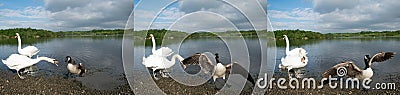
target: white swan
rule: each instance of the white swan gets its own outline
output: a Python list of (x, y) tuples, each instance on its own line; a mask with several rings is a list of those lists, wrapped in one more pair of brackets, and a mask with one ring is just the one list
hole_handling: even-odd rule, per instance
[[(182, 58), (179, 55), (175, 54), (176, 55), (172, 56), (171, 60), (169, 60), (165, 57), (163, 57), (155, 55), (150, 55), (149, 57), (145, 58), (143, 56), (143, 59), (142, 64), (146, 66), (144, 67), (151, 68), (153, 72), (153, 76), (157, 81), (158, 79), (157, 77), (156, 79), (155, 72), (157, 70), (163, 70), (167, 69), (171, 67), (175, 64), (175, 60), (178, 58)], [(163, 71), (161, 71), (163, 75)]]
[(283, 35), (286, 42), (286, 56), (281, 59), (281, 63), (282, 62), (279, 66), (279, 68), (283, 69), (287, 69), (288, 71), (294, 68), (301, 68), (306, 66), (308, 62), (308, 59), (306, 55), (307, 54), (305, 49), (301, 48), (296, 48), (290, 51), (289, 50), (289, 40), (287, 36), (285, 35)]
[(9, 69), (13, 69), (17, 71), (18, 76), (22, 79), (26, 78), (22, 76), (21, 76), (19, 71), (24, 68), (31, 66), (38, 63), (39, 62), (43, 60), (54, 64), (58, 66), (58, 61), (55, 59), (50, 58), (46, 57), (37, 57), (36, 59), (32, 59), (26, 56), (17, 54), (11, 54), (6, 60), (2, 60), (3, 64), (5, 64)]
[(153, 35), (154, 34), (150, 34), (150, 35), (152, 42), (152, 54), (155, 55), (165, 57), (170, 56), (172, 53), (172, 49), (171, 49), (167, 47), (162, 47), (156, 50), (155, 47), (156, 49), (156, 44), (155, 39)]
[(32, 56), (37, 54), (40, 50), (34, 46), (28, 46), (22, 49), (21, 46), (21, 39), (19, 34), (17, 32), (16, 35), (18, 39), (18, 52), (19, 54), (27, 56), (31, 58)]

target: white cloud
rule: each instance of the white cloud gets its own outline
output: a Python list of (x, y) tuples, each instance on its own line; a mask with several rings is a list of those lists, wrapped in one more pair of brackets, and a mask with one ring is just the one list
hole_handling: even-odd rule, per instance
[[(265, 0), (257, 0), (261, 2), (260, 4), (265, 4), (265, 5), (255, 5), (259, 3), (257, 3), (246, 1), (248, 2), (230, 1), (229, 3), (225, 3), (221, 1), (215, 0), (184, 0), (179, 2), (177, 6), (169, 7), (166, 11), (162, 12), (163, 14), (155, 21), (160, 22), (163, 24), (152, 25), (155, 27), (161, 27), (166, 28), (164, 27), (172, 23), (163, 23), (161, 22), (173, 22), (178, 18), (182, 17), (184, 15), (190, 15), (178, 21), (180, 27), (175, 27), (175, 28), (183, 31), (192, 32), (198, 30), (223, 31), (231, 30), (235, 29), (227, 24), (220, 24), (225, 22), (224, 18), (229, 19), (229, 21), (235, 24), (238, 29), (245, 30), (250, 29), (254, 29), (248, 21), (251, 21), (257, 29), (266, 29), (266, 15), (262, 15), (260, 11), (266, 7), (266, 2)], [(142, 19), (146, 19), (144, 16), (140, 18), (137, 16), (135, 18), (135, 30), (141, 30), (146, 28), (139, 25), (146, 23), (139, 20)], [(222, 16), (222, 18), (218, 16), (214, 16), (210, 17), (210, 14), (189, 14), (194, 12), (202, 11), (212, 12), (218, 14)], [(140, 7), (134, 10), (142, 10)], [(135, 13), (135, 15), (141, 15), (139, 13)], [(159, 11), (157, 10), (147, 10), (150, 11)], [(238, 8), (239, 10), (235, 9)], [(247, 16), (248, 18), (244, 17)]]
[(5, 17), (11, 17), (28, 18), (48, 18), (50, 14), (50, 12), (46, 10), (44, 10), (46, 9), (40, 6), (36, 7), (27, 7), (21, 10), (2, 9), (0, 9), (0, 15), (4, 16)]
[(296, 8), (292, 10), (288, 12), (288, 11), (269, 10), (270, 15), (272, 18), (285, 19), (302, 20), (315, 20), (317, 19), (319, 14), (314, 12), (312, 8)]
[(134, 10), (134, 15), (135, 13), (136, 18), (140, 18), (144, 19), (153, 18), (153, 17), (156, 13), (157, 12), (142, 10)]
[(62, 31), (81, 30), (104, 29), (113, 29), (117, 28), (119, 29), (124, 28), (130, 14), (133, 9), (133, 0), (104, 0), (100, 1), (88, 0), (83, 0), (71, 2), (68, 0), (44, 0), (45, 6), (27, 7), (23, 9), (0, 9), (0, 15), (5, 19), (1, 20), (2, 23), (0, 24), (2, 28), (21, 27), (32, 27), (46, 29), (54, 31)]
[(372, 31), (394, 30), (398, 30), (400, 26), (400, 12), (397, 12), (400, 7), (400, 2), (393, 0), (342, 0), (313, 0), (313, 8), (296, 8), (289, 11), (269, 10), (269, 15), (274, 19), (279, 21), (272, 21), (275, 28), (280, 29), (301, 29), (317, 31), (326, 33), (329, 32), (349, 32)]
[(192, 14), (184, 17), (174, 24), (172, 25), (171, 29), (174, 30), (178, 30), (188, 32), (193, 32), (201, 30), (204, 31), (208, 31), (221, 32), (229, 30), (235, 30), (235, 28), (226, 20), (224, 18), (214, 14), (207, 12), (198, 12), (193, 14)]
[(133, 7), (133, 2), (130, 0), (115, 0), (101, 1), (83, 0), (79, 4), (75, 2), (73, 3), (69, 3), (64, 0), (45, 0), (46, 9), (50, 10), (52, 15), (51, 16), (51, 21), (53, 21), (61, 23), (60, 27), (70, 28), (74, 28), (76, 30), (89, 30), (99, 28), (106, 28), (104, 29), (113, 28), (124, 28), (127, 20)]
[[(393, 0), (366, 0), (360, 1), (348, 2), (348, 0), (340, 0), (335, 2), (346, 5), (348, 6), (334, 6), (336, 7), (329, 6), (323, 7), (325, 6), (315, 6), (315, 10), (322, 10), (317, 12), (321, 13), (320, 18), (318, 22), (321, 26), (326, 32), (333, 32), (337, 31), (344, 32), (356, 32), (368, 30), (375, 30), (379, 31), (384, 30), (395, 30), (399, 29), (400, 25), (398, 22), (400, 22), (400, 13), (396, 11), (398, 11), (400, 2)], [(315, 0), (313, 5), (323, 5), (326, 3), (333, 3), (329, 0), (323, 1), (319, 0)], [(321, 11), (323, 10), (330, 10), (328, 11)]]
[(336, 10), (336, 9), (340, 10), (345, 9), (349, 9), (354, 7), (358, 4), (361, 3), (361, 0), (315, 0), (313, 1), (313, 5), (314, 7), (316, 12), (322, 13), (322, 14), (331, 12)]
[(160, 19), (170, 20), (174, 20), (179, 18), (183, 16), (184, 14), (185, 16), (185, 12), (181, 12), (178, 8), (172, 7), (174, 8), (169, 8), (161, 12), (161, 16)]
[(0, 2), (0, 7), (5, 5), (1, 3)]

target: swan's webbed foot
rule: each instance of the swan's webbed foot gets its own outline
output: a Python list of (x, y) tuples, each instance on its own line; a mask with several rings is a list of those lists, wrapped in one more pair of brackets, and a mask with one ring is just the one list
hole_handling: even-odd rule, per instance
[(156, 80), (159, 80), (161, 78), (157, 78), (155, 74), (153, 74), (153, 78)]
[(288, 69), (287, 72), (288, 78), (291, 79), (292, 77), (292, 73), (290, 72), (294, 70), (291, 69)]
[(25, 77), (21, 76), (20, 72), (21, 73), (20, 71), (17, 71), (17, 75), (18, 75), (20, 79), (25, 79)]
[(167, 78), (171, 77), (170, 76), (170, 73), (168, 72), (161, 72), (162, 77)]
[(161, 78), (157, 78), (156, 75), (155, 70), (153, 70), (153, 77), (155, 80), (159, 80)]

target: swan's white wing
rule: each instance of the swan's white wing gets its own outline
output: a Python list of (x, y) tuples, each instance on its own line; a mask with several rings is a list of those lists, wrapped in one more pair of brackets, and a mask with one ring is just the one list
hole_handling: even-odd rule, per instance
[[(295, 56), (306, 55), (306, 50), (302, 48), (297, 48), (293, 49), (286, 54), (286, 56)], [(302, 54), (299, 53), (304, 53)]]
[(281, 59), (281, 61), (283, 63), (280, 63), (284, 66), (298, 64), (303, 64), (301, 61), (301, 57), (295, 56), (287, 56)]
[(5, 60), (6, 62), (4, 64), (11, 69), (19, 69), (24, 68), (30, 66), (34, 64), (35, 64), (37, 63), (33, 63), (32, 64), (31, 59), (26, 56), (21, 55), (17, 54), (13, 54), (11, 55)]
[(162, 61), (163, 61), (162, 57), (154, 55), (151, 55), (146, 58), (145, 59), (142, 64), (146, 66), (144, 67), (160, 67), (158, 66), (162, 65)]
[(171, 49), (167, 47), (162, 47), (158, 49), (154, 52), (152, 53), (155, 55), (162, 56), (163, 57), (167, 57), (171, 55), (172, 53), (172, 49)]
[(22, 51), (18, 52), (23, 55), (29, 56), (32, 57), (32, 56), (37, 54), (40, 50), (34, 46), (28, 46), (26, 47), (20, 50)]

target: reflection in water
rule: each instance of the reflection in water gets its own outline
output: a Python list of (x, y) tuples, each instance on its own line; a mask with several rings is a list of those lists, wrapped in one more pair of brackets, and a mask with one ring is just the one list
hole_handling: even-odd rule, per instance
[(297, 78), (304, 78), (306, 72), (306, 68), (304, 67), (302, 68), (297, 68), (293, 69), (290, 71), (289, 72), (289, 76)]
[(32, 76), (36, 76), (39, 70), (36, 64), (33, 65), (22, 69), (20, 70), (22, 70), (21, 73), (22, 71), (21, 75), (23, 76), (27, 75)]
[[(122, 53), (121, 55), (122, 37), (96, 37), (92, 38), (88, 37), (82, 38), (70, 37), (72, 38), (57, 38), (51, 39), (43, 43), (37, 43), (33, 44), (41, 51), (37, 54), (40, 56), (45, 56), (59, 60), (60, 60), (59, 66), (54, 66), (53, 64), (49, 64), (45, 62), (39, 62), (37, 65), (38, 70), (28, 70), (26, 74), (29, 74), (28, 71), (32, 73), (31, 75), (40, 74), (40, 75), (63, 76), (68, 72), (67, 68), (67, 64), (68, 63), (64, 62), (66, 56), (70, 56), (74, 57), (76, 62), (85, 64), (89, 72), (83, 76), (85, 77), (76, 77), (75, 79), (82, 82), (86, 87), (103, 90), (111, 90), (116, 87), (120, 85), (125, 83), (124, 77), (124, 73), (122, 65)], [(0, 59), (6, 59), (9, 55), (13, 54), (17, 54), (17, 44), (12, 44), (8, 45), (0, 45)], [(4, 64), (0, 64), (0, 70), (7, 71), (9, 70)], [(22, 47), (27, 45), (30, 43), (23, 43)], [(17, 42), (16, 38), (14, 42)], [(31, 39), (25, 39), (28, 40), (33, 40)]]
[(280, 72), (285, 72), (288, 77), (291, 78), (304, 78), (306, 74), (306, 68), (304, 67), (300, 68), (294, 68), (288, 71), (286, 70), (288, 69), (279, 69)]
[[(42, 42), (33, 44), (40, 49), (39, 56), (45, 56), (61, 60), (58, 67), (44, 62), (39, 62), (37, 65), (38, 69), (37, 74), (64, 76), (68, 71), (66, 70), (67, 63), (63, 62), (66, 56), (71, 56), (75, 58), (78, 63), (82, 63), (86, 65), (88, 72), (84, 77), (77, 77), (76, 80), (80, 81), (87, 87), (98, 89), (104, 89), (109, 90), (126, 82), (122, 62), (122, 38), (118, 37), (107, 37), (93, 38), (83, 37), (81, 38), (64, 38), (46, 39)], [(299, 72), (296, 77), (321, 77), (322, 72), (342, 61), (352, 61), (361, 67), (365, 65), (357, 63), (363, 63), (363, 57), (367, 54), (374, 54), (380, 51), (390, 51), (400, 53), (400, 39), (396, 38), (382, 38), (380, 39), (345, 39), (323, 40), (314, 41), (310, 40), (304, 41), (304, 44), (298, 44), (308, 51), (309, 62), (305, 68), (295, 72)], [(236, 58), (232, 59), (229, 50), (223, 41), (216, 39), (189, 39), (180, 45), (178, 41), (169, 40), (163, 44), (173, 50), (182, 49), (174, 52), (186, 57), (198, 52), (208, 52), (219, 53), (221, 62), (226, 63), (237, 60), (244, 60), (241, 58)], [(374, 64), (374, 75), (373, 80), (376, 81), (382, 80), (390, 74), (399, 74), (400, 65), (396, 65), (400, 62), (400, 56), (395, 56), (392, 60), (378, 64)], [(259, 71), (256, 71), (259, 66), (255, 64), (261, 62), (259, 44), (258, 39), (250, 39), (246, 38), (246, 42), (249, 54), (250, 54), (250, 66), (252, 75), (257, 75)], [(0, 41), (0, 59), (6, 59), (9, 55), (17, 53), (17, 39), (9, 41), (15, 41), (15, 44), (5, 44), (7, 41), (3, 42)], [(276, 63), (281, 64), (280, 60), (285, 54), (284, 42), (282, 46), (277, 48)], [(136, 55), (133, 57), (135, 65), (142, 65), (141, 60), (143, 55)], [(136, 52), (141, 49), (146, 48), (146, 53), (151, 53), (151, 45), (145, 47), (141, 46), (134, 47)], [(0, 70), (9, 71), (9, 70), (4, 64), (0, 64)], [(140, 44), (145, 44), (143, 40), (141, 41), (135, 40), (135, 45)], [(23, 46), (29, 45), (29, 41), (24, 41)], [(229, 40), (233, 43), (241, 41), (242, 40)], [(298, 43), (295, 41), (290, 41), (294, 44)], [(277, 73), (279, 72), (275, 64)], [(239, 52), (243, 52), (246, 50), (238, 51)], [(147, 70), (142, 70), (146, 72), (147, 74)], [(135, 66), (136, 68), (140, 66)]]

